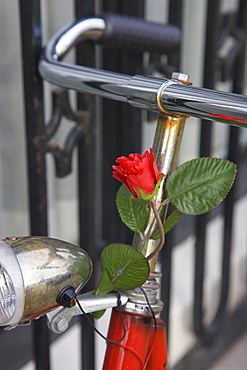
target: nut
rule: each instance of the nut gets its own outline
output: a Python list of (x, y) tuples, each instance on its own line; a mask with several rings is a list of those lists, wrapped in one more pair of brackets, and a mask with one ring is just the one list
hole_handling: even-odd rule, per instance
[(68, 326), (68, 321), (64, 318), (59, 319), (56, 323), (56, 327), (58, 332), (63, 332), (67, 330), (69, 325)]
[(177, 72), (173, 72), (171, 77), (172, 79), (176, 79), (181, 81), (188, 82), (189, 80), (189, 75), (188, 75), (184, 73)]

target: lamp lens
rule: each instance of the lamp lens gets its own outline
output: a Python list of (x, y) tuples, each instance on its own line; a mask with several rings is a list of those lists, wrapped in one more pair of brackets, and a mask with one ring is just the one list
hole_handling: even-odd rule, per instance
[(0, 325), (5, 323), (9, 321), (12, 317), (14, 313), (16, 304), (16, 295), (12, 280), (11, 279), (6, 271), (2, 265), (0, 263)]

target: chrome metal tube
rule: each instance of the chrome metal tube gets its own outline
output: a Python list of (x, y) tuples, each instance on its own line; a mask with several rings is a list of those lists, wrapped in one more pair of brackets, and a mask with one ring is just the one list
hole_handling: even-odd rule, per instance
[(95, 41), (100, 40), (104, 33), (105, 27), (105, 21), (100, 18), (90, 18), (79, 21), (68, 26), (57, 34), (48, 42), (40, 61), (39, 66), (40, 73), (44, 79), (56, 85), (81, 92), (93, 94), (112, 99), (127, 102), (137, 107), (158, 112), (165, 112), (175, 115), (189, 115), (218, 121), (239, 126), (247, 127), (247, 97), (245, 96), (200, 88), (182, 84), (175, 80), (163, 79), (145, 76), (130, 76), (98, 69), (66, 63), (60, 60), (69, 52), (69, 50), (83, 40), (90, 39)]
[(45, 48), (39, 64), (39, 70), (42, 77), (53, 84), (80, 92), (93, 94), (123, 101), (127, 101), (126, 94), (126, 89), (130, 76), (109, 72), (103, 70), (86, 67), (60, 61), (70, 50), (74, 46), (84, 40), (96, 40), (100, 39), (105, 28), (105, 23), (103, 19), (99, 18), (90, 18), (68, 25), (57, 33), (47, 44)]
[[(115, 293), (110, 293), (106, 295), (99, 296), (95, 296), (93, 291), (91, 292), (85, 293), (77, 296), (77, 299), (82, 307), (85, 313), (91, 313), (100, 310), (116, 307), (120, 304), (118, 303), (121, 302), (121, 306), (126, 304), (128, 300), (128, 296), (122, 291), (119, 298)], [(48, 326), (50, 330), (57, 334), (60, 334), (69, 328), (69, 324), (73, 317), (78, 315), (82, 315), (83, 313), (77, 304), (70, 308), (61, 307), (61, 306), (58, 307), (46, 314), (48, 323)]]
[(227, 122), (234, 125), (247, 127), (247, 96), (222, 92), (180, 84), (175, 83), (166, 84), (162, 90), (161, 95), (161, 103), (164, 108), (169, 111), (174, 111), (211, 120), (216, 120), (222, 122)]

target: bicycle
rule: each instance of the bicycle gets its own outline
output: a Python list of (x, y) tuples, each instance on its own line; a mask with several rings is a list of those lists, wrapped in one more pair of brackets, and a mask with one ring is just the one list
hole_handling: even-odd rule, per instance
[[(114, 30), (108, 38), (113, 38), (115, 42), (122, 38), (122, 35), (116, 37), (115, 33), (120, 20), (113, 17), (108, 19), (96, 18), (80, 21), (73, 25), (68, 27), (53, 38), (47, 45), (43, 58), (40, 62), (40, 72), (43, 78), (57, 85), (79, 91), (128, 102), (136, 107), (153, 111), (160, 113), (153, 148), (158, 163), (159, 171), (167, 175), (176, 168), (178, 154), (185, 122), (188, 116), (195, 116), (227, 123), (242, 127), (247, 127), (247, 110), (246, 97), (239, 95), (230, 94), (193, 87), (188, 81), (188, 76), (182, 73), (174, 74), (171, 79), (158, 79), (153, 77), (139, 76), (133, 77), (95, 69), (67, 64), (61, 61), (71, 47), (81, 40), (89, 37), (94, 40), (101, 38), (105, 31), (107, 22)], [(156, 297), (157, 289), (155, 268), (157, 260), (157, 256), (150, 261), (150, 267), (152, 275), (148, 288), (148, 299), (142, 291), (119, 295), (111, 294), (101, 297), (93, 297), (92, 293), (77, 297), (77, 304), (70, 308), (62, 308), (70, 306), (75, 296), (73, 291), (60, 289), (59, 302), (63, 307), (56, 308), (50, 305), (54, 309), (47, 315), (50, 329), (57, 333), (62, 332), (67, 329), (70, 319), (75, 315), (81, 314), (81, 307), (85, 313), (116, 306), (125, 305), (124, 314), (131, 323), (131, 327), (141, 322), (137, 330), (138, 339), (143, 338), (143, 346), (138, 346), (138, 350), (142, 352), (139, 356), (140, 369), (146, 367), (147, 357), (151, 347), (157, 350), (154, 355), (148, 358), (149, 364), (145, 369), (150, 369), (160, 361), (163, 369), (167, 360), (166, 350), (161, 352), (159, 347), (153, 340), (154, 329), (152, 329), (153, 322), (152, 311), (156, 314), (162, 310), (163, 305)], [(106, 355), (104, 369), (112, 369), (112, 359), (120, 365), (121, 361), (123, 369), (132, 362), (127, 356), (128, 351), (124, 351), (125, 361), (119, 360), (123, 354), (119, 352), (114, 343), (110, 343)], [(115, 342), (122, 337), (121, 333), (123, 325), (117, 311), (115, 309), (109, 331), (109, 339)], [(84, 264), (82, 268), (83, 273), (79, 279), (85, 284), (91, 274), (90, 261), (86, 254), (82, 253)], [(155, 329), (157, 342), (166, 347), (166, 340), (163, 322), (159, 321)], [(148, 241), (146, 248), (146, 256), (151, 255), (157, 248), (157, 241)], [(20, 243), (18, 238), (13, 240), (4, 240), (6, 244)], [(161, 202), (163, 192), (159, 191), (157, 195), (156, 201)], [(133, 246), (137, 247), (139, 240), (135, 237)], [(77, 291), (83, 286), (76, 280)], [(131, 41), (135, 44), (139, 44), (139, 38)], [(126, 31), (129, 40), (129, 22)], [(161, 332), (161, 340), (157, 337), (157, 332)], [(148, 347), (147, 339), (148, 335), (151, 339)], [(158, 359), (158, 353), (162, 353), (161, 359)], [(41, 311), (46, 311), (48, 307), (43, 307)], [(31, 319), (38, 316), (36, 311), (36, 316), (32, 314)], [(139, 333), (143, 328), (144, 334)], [(66, 280), (66, 285), (71, 281)], [(62, 248), (66, 247), (62, 243)]]

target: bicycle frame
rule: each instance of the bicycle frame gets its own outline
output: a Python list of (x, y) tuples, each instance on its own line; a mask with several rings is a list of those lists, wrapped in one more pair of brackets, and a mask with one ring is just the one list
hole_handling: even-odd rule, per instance
[[(145, 76), (130, 76), (66, 63), (61, 60), (77, 42), (88, 39), (96, 41), (100, 40), (104, 34), (106, 27), (105, 19), (100, 18), (91, 18), (74, 23), (58, 33), (48, 43), (39, 64), (39, 71), (44, 79), (56, 85), (75, 90), (129, 103), (138, 108), (145, 109), (159, 113), (158, 123), (153, 146), (159, 171), (167, 175), (176, 168), (179, 150), (186, 118), (193, 116), (221, 122), (241, 127), (247, 127), (247, 98), (244, 96), (194, 87), (189, 84), (185, 75), (181, 74), (174, 75), (172, 79), (162, 79)], [(162, 351), (159, 346), (166, 346), (166, 341), (163, 322), (159, 321), (154, 340), (153, 322), (146, 299), (139, 289), (128, 293), (128, 301), (124, 307), (124, 318), (127, 328), (127, 334), (124, 340), (119, 345), (109, 344), (105, 359), (104, 370), (113, 369), (117, 362), (118, 369), (166, 369), (167, 356), (166, 349)], [(153, 311), (157, 314), (162, 310), (163, 304), (157, 298), (157, 288), (156, 257), (150, 260), (150, 277), (144, 285)], [(118, 311), (114, 309), (110, 325), (108, 337), (112, 340), (118, 340), (122, 334), (122, 326)], [(157, 248), (157, 241), (148, 241), (144, 249), (146, 257)], [(161, 203), (163, 192), (161, 187), (157, 195), (156, 201)], [(135, 235), (133, 244), (138, 250), (139, 240)], [(159, 360), (158, 353), (162, 354)], [(135, 345), (138, 339), (138, 347)], [(153, 355), (149, 356), (153, 349)], [(152, 223), (151, 218), (148, 226)]]

